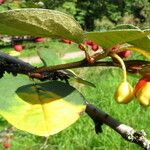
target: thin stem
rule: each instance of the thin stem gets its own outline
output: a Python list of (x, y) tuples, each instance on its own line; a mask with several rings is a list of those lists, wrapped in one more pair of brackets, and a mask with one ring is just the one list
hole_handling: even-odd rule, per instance
[(120, 58), (117, 54), (113, 53), (112, 56), (118, 60), (118, 61), (121, 65), (123, 72), (123, 81), (126, 82), (127, 80), (127, 74), (126, 67), (124, 62), (121, 58), (121, 56)]
[(89, 67), (104, 66), (117, 66), (119, 65), (112, 63), (114, 62), (99, 61), (101, 62), (90, 63), (85, 60), (80, 60), (82, 61), (68, 63), (66, 64), (54, 65), (56, 66), (41, 67), (36, 69), (32, 72), (40, 73), (44, 71), (52, 72), (58, 70), (68, 69), (75, 68)]

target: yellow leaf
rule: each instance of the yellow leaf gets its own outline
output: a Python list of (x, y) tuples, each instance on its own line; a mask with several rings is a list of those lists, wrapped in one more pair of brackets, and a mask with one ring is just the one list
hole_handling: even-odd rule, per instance
[[(16, 90), (13, 86), (8, 96), (12, 97), (9, 99), (0, 97), (0, 105), (6, 105), (2, 107), (0, 109), (0, 114), (14, 126), (19, 129), (29, 132), (36, 135), (43, 136), (47, 136), (55, 134), (61, 131), (69, 126), (75, 122), (85, 110), (86, 107), (84, 97), (74, 88), (69, 85), (62, 82), (54, 81), (56, 82), (49, 82), (34, 84), (30, 84), (24, 85), (20, 87)], [(0, 92), (5, 89), (1, 88)], [(13, 93), (13, 90), (15, 90), (15, 93)]]

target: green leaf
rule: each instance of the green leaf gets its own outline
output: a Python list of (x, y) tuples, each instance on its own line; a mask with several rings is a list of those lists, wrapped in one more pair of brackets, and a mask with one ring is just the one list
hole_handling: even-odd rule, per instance
[(149, 35), (150, 35), (150, 29), (145, 29), (144, 32)]
[(69, 85), (62, 82), (54, 81), (52, 82), (34, 83), (26, 77), (20, 75), (16, 77), (6, 76), (0, 80), (0, 84), (3, 85), (0, 89), (0, 114), (14, 126), (19, 129), (41, 136), (47, 136), (55, 134), (66, 128), (75, 122), (80, 116), (82, 112), (84, 112), (86, 106), (84, 98), (77, 90)]
[(142, 38), (148, 35), (149, 34), (148, 32), (144, 32), (138, 29), (123, 29), (125, 30), (121, 29), (123, 30), (114, 30), (102, 32), (89, 32), (85, 33), (85, 35), (86, 39), (87, 39), (91, 40), (104, 48), (110, 48), (117, 44), (121, 44), (128, 43), (128, 42)]
[(44, 61), (44, 65), (47, 66), (52, 66), (60, 64), (64, 63), (63, 62), (62, 60), (57, 54), (50, 50), (45, 48), (41, 48), (43, 49), (38, 50), (38, 54), (40, 58), (42, 61), (43, 63)]
[(131, 44), (138, 48), (142, 49), (142, 50), (147, 52), (150, 53), (150, 39), (148, 36), (141, 38), (137, 40), (131, 41), (128, 43)]
[(93, 87), (97, 87), (92, 83), (77, 76), (72, 70), (68, 69), (66, 70), (62, 70), (62, 72), (66, 74), (70, 77), (73, 78), (79, 83)]
[(27, 8), (25, 9), (20, 9), (12, 10), (0, 13), (0, 19), (1, 17), (0, 26), (0, 32), (1, 34), (12, 35), (22, 35), (20, 36), (27, 35), (35, 36), (50, 37), (55, 37), (68, 39), (72, 40), (76, 42), (82, 42), (83, 38), (83, 31), (79, 24), (78, 23), (74, 18), (64, 13), (58, 11), (45, 9)]
[[(131, 41), (130, 41), (127, 43), (133, 45), (133, 48), (129, 48), (130, 50), (134, 50), (138, 52), (139, 52), (145, 56), (146, 56), (149, 60), (150, 56), (148, 53), (150, 53), (150, 38), (148, 36), (144, 36), (146, 37), (139, 38), (135, 40)], [(117, 29), (124, 31), (124, 29), (135, 29), (140, 30), (139, 28), (133, 25), (129, 24), (123, 24), (119, 25), (112, 29), (115, 30), (119, 30)], [(143, 31), (145, 35), (146, 33), (146, 35), (150, 34), (150, 30), (148, 29), (144, 30)]]
[(136, 29), (140, 30), (138, 27), (131, 24), (122, 24), (118, 25), (114, 28), (111, 30), (117, 30), (120, 29), (118, 30), (125, 29)]

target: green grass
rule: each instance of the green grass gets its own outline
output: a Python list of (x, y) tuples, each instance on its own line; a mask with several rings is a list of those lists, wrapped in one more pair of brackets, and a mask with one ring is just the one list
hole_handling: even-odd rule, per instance
[[(148, 138), (150, 138), (149, 126), (150, 122), (150, 109), (141, 107), (135, 99), (129, 104), (125, 105), (117, 104), (114, 99), (114, 93), (117, 86), (121, 81), (121, 77), (122, 73), (120, 69), (112, 68), (102, 68), (99, 67), (95, 68), (73, 69), (79, 76), (95, 84), (97, 88), (87, 87), (89, 86), (84, 86), (78, 83), (73, 84), (86, 98), (89, 102), (95, 105), (115, 118), (120, 121), (128, 125), (129, 125), (138, 130), (144, 129), (148, 134)], [(130, 143), (126, 141), (119, 135), (114, 131), (105, 125), (103, 125), (103, 133), (96, 135), (94, 129), (94, 125), (91, 119), (85, 114), (77, 121), (77, 122), (68, 128), (57, 134), (49, 137), (48, 144), (46, 150), (107, 150), (138, 150), (142, 149), (137, 146), (137, 145)], [(40, 149), (45, 141), (45, 138), (32, 135), (28, 133), (16, 129), (14, 132), (14, 135), (12, 139), (12, 146), (9, 150), (26, 150), (30, 148), (30, 150), (35, 150)], [(53, 41), (52, 43), (48, 45), (50, 49), (56, 49), (56, 52), (64, 53), (63, 50), (66, 52), (76, 50), (76, 47), (71, 47), (65, 44)], [(132, 75), (128, 75), (128, 81), (134, 86), (139, 78)], [(0, 119), (0, 130), (3, 130), (5, 127), (10, 126), (4, 119)], [(0, 150), (3, 149), (1, 145)], [(4, 84), (0, 86), (5, 86)]]

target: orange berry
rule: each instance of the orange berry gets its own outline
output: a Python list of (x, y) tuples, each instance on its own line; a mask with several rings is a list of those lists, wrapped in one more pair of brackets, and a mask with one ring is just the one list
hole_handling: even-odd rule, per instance
[(11, 147), (11, 144), (9, 143), (4, 143), (3, 145), (4, 149), (5, 147), (6, 149)]
[(141, 105), (146, 106), (150, 106), (150, 78), (143, 78), (139, 80), (134, 90), (134, 94)]

